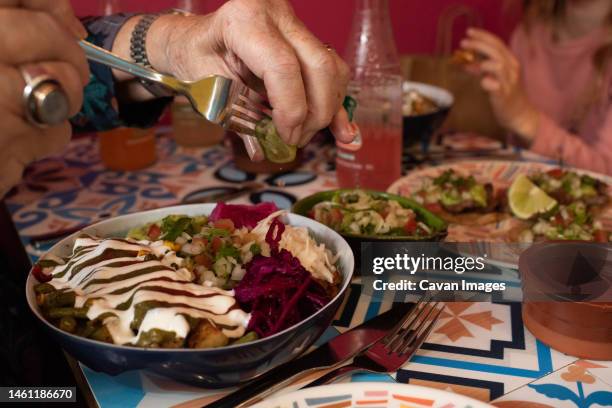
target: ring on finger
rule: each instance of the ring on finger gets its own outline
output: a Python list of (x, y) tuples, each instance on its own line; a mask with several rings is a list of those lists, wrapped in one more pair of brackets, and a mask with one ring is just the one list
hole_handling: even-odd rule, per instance
[(25, 86), (23, 92), (23, 100), (25, 116), (30, 123), (41, 128), (57, 125), (66, 121), (69, 117), (70, 110), (68, 97), (60, 83), (45, 70), (39, 67), (33, 66), (27, 66), (20, 69), (22, 75), (25, 82)]

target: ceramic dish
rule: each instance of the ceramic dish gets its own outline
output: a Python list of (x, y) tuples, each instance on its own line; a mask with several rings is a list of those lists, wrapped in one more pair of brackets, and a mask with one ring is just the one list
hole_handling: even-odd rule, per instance
[(491, 408), (492, 405), (457, 394), (437, 389), (413, 385), (383, 382), (360, 382), (356, 383), (334, 384), (325, 386), (309, 388), (289, 393), (263, 402), (254, 406), (253, 408), (270, 408), (343, 407), (369, 407), (384, 408), (427, 407), (464, 408)]
[[(354, 267), (353, 255), (346, 241), (333, 230), (308, 218), (289, 213), (283, 220), (286, 224), (307, 227), (318, 242), (323, 243), (338, 255), (337, 267), (343, 277), (339, 293), (328, 303), (315, 313), (299, 323), (269, 337), (242, 344), (206, 349), (156, 349), (124, 346), (111, 344), (80, 337), (63, 331), (46, 321), (37, 306), (33, 287), (37, 281), (31, 273), (28, 277), (26, 288), (26, 295), (29, 306), (44, 327), (62, 348), (91, 369), (113, 375), (129, 370), (144, 369), (164, 375), (175, 380), (192, 383), (208, 387), (224, 387), (246, 381), (296, 357), (308, 348), (329, 325), (351, 280)], [(64, 239), (51, 248), (50, 253), (59, 256), (67, 256), (71, 253), (74, 241), (82, 233), (103, 237), (122, 237), (132, 228), (159, 220), (170, 214), (182, 214), (190, 216), (211, 214), (215, 204), (178, 206), (120, 216), (93, 225)]]
[[(461, 247), (467, 251), (463, 255), (488, 254), (487, 262), (500, 267), (517, 269), (519, 256), (527, 245), (508, 242), (508, 238), (516, 229), (521, 227), (521, 221), (509, 215), (498, 213), (498, 217), (492, 222), (480, 223), (477, 216), (472, 222), (460, 223), (449, 223), (447, 241), (465, 243)], [(506, 190), (518, 174), (529, 174), (541, 171), (545, 172), (559, 166), (541, 163), (494, 160), (467, 160), (445, 165), (429, 167), (413, 171), (406, 176), (399, 179), (389, 187), (388, 192), (407, 198), (420, 189), (425, 178), (435, 178), (446, 170), (453, 169), (458, 172), (474, 176), (479, 182), (491, 182), (496, 190)], [(597, 217), (606, 230), (612, 230), (612, 206), (608, 205)], [(566, 168), (581, 174), (586, 174), (609, 184), (608, 193), (612, 197), (612, 178), (601, 174), (576, 169)]]
[(423, 83), (407, 81), (403, 83), (403, 91), (405, 100), (410, 91), (415, 91), (419, 94), (431, 100), (437, 105), (437, 109), (431, 112), (422, 114), (412, 114), (408, 115), (404, 111), (403, 118), (403, 139), (405, 148), (419, 143), (424, 151), (428, 149), (431, 138), (442, 125), (449, 113), (454, 103), (454, 97), (450, 92), (442, 88)]

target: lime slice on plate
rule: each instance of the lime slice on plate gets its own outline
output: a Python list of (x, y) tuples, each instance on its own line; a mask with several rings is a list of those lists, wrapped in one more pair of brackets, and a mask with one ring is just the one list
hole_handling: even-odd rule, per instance
[(557, 201), (548, 195), (541, 189), (529, 180), (525, 174), (520, 174), (513, 182), (508, 191), (508, 200), (511, 211), (517, 217), (524, 220), (529, 219), (537, 215), (551, 211), (557, 205)]
[(279, 135), (271, 119), (265, 118), (258, 123), (255, 129), (255, 134), (264, 151), (265, 157), (270, 161), (276, 163), (287, 163), (292, 161), (295, 159), (297, 150), (296, 146), (289, 145), (284, 142)]

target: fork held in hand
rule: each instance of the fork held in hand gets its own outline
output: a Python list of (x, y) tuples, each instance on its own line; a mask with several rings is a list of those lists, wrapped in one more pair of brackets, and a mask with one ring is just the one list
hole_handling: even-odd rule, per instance
[(88, 59), (130, 74), (142, 79), (160, 84), (176, 94), (181, 94), (188, 99), (195, 111), (211, 122), (218, 124), (229, 130), (234, 131), (242, 137), (248, 152), (252, 159), (257, 160), (263, 159), (263, 151), (256, 138), (254, 132), (257, 124), (264, 116), (270, 116), (270, 112), (266, 108), (250, 99), (249, 94), (254, 91), (228, 78), (218, 75), (214, 75), (195, 81), (182, 81), (170, 75), (163, 74), (139, 64), (128, 61), (106, 50), (84, 40), (80, 40), (79, 44), (84, 50)]
[(431, 332), (440, 314), (444, 307), (439, 308), (439, 302), (423, 303), (421, 308), (415, 307), (406, 323), (355, 357), (352, 363), (339, 367), (310, 383), (306, 387), (318, 386), (330, 383), (337, 379), (353, 372), (362, 371), (374, 373), (388, 373), (396, 371), (404, 365), (416, 352)]

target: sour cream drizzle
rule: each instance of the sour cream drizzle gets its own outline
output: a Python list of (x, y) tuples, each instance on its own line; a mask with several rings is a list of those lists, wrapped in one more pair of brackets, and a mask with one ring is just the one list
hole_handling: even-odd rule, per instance
[[(192, 283), (192, 273), (181, 266), (182, 260), (175, 252), (163, 247), (159, 242), (133, 241), (118, 239), (103, 239), (86, 236), (77, 239), (74, 244), (73, 255), (65, 264), (54, 267), (52, 273), (54, 277), (49, 283), (57, 289), (75, 291), (75, 307), (82, 307), (91, 299), (87, 315), (92, 320), (106, 313), (113, 313), (104, 322), (115, 343), (120, 344), (135, 343), (142, 332), (155, 329), (175, 332), (178, 337), (186, 338), (190, 329), (184, 315), (208, 319), (221, 328), (228, 338), (238, 338), (244, 335), (250, 316), (237, 305), (233, 292)], [(135, 305), (151, 301), (169, 304), (156, 306), (147, 311), (141, 323), (138, 333), (134, 334), (130, 326), (135, 317)], [(160, 259), (144, 260), (147, 254), (160, 255)]]

